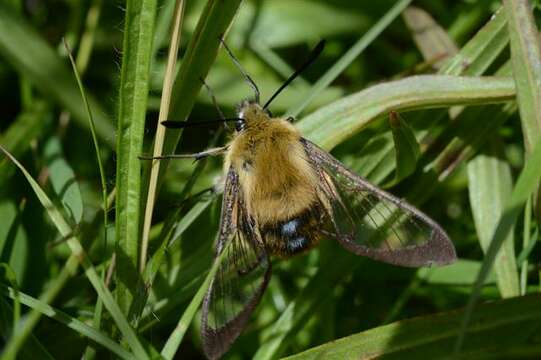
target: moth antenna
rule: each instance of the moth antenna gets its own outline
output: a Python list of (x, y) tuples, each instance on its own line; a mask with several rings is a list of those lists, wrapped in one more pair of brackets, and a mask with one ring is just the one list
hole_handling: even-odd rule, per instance
[(237, 117), (233, 118), (224, 118), (216, 120), (204, 121), (183, 121), (165, 120), (160, 123), (163, 127), (175, 129), (193, 127), (205, 126), (214, 124), (223, 123), (242, 120), (244, 120), (240, 118)]
[(260, 92), (257, 86), (251, 77), (249, 76), (240, 63), (229, 48), (221, 37), (219, 39), (224, 48), (232, 60), (235, 65), (239, 70), (246, 81), (253, 90), (255, 95), (255, 100), (259, 105), (260, 101)]
[(217, 100), (214, 93), (211, 88), (205, 81), (201, 76), (200, 79), (208, 94), (211, 99), (214, 106), (219, 115), (220, 119), (225, 119), (225, 116), (218, 104)]
[(275, 98), (300, 74), (314, 62), (324, 49), (325, 44), (325, 40), (321, 40), (314, 48), (309, 55), (306, 61), (286, 80), (275, 92), (265, 104), (262, 109), (266, 109)]

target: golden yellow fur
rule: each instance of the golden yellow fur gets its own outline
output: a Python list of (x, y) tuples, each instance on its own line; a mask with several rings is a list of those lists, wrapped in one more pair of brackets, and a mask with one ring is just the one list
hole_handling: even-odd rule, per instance
[(236, 134), (230, 143), (224, 164), (226, 171), (232, 165), (239, 176), (239, 182), (247, 210), (261, 226), (290, 218), (299, 214), (313, 204), (317, 196), (317, 175), (308, 162), (298, 131), (288, 121), (278, 118), (270, 118), (260, 105), (253, 103), (247, 103), (241, 107), (240, 116), (245, 120), (246, 126), (244, 130)]

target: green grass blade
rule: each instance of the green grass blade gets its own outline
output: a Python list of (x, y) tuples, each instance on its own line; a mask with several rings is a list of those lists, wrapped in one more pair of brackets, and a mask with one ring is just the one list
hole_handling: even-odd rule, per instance
[(134, 291), (138, 283), (138, 256), (140, 243), (141, 198), (141, 160), (137, 157), (142, 154), (147, 102), (148, 98), (150, 60), (156, 11), (156, 0), (129, 0), (126, 9), (123, 48), (123, 57), (121, 73), (117, 130), (117, 156), (116, 187), (117, 191), (116, 202), (116, 298), (124, 314), (128, 314), (132, 302), (135, 295)]
[(425, 61), (432, 63), (435, 69), (440, 69), (448, 59), (457, 54), (458, 50), (456, 45), (446, 32), (433, 18), (429, 13), (422, 9), (414, 6), (408, 6), (403, 12), (403, 17), (406, 24), (412, 34), (413, 38)]
[(440, 74), (453, 75), (479, 75), (483, 74), (508, 45), (509, 39), (505, 11), (499, 9), (489, 21), (478, 32), (459, 52), (459, 53), (446, 63), (439, 72)]
[(511, 78), (485, 77), (462, 77), (439, 75), (421, 75), (376, 85), (344, 98), (324, 107), (305, 117), (298, 123), (298, 127), (305, 136), (319, 145), (327, 149), (331, 149), (339, 143), (352, 136), (364, 128), (372, 121), (392, 110), (401, 111), (457, 105), (471, 105), (483, 103), (495, 103), (513, 99), (515, 95), (515, 88)]
[[(524, 213), (523, 236), (523, 250), (517, 259), (517, 263), (519, 263), (521, 268), (520, 279), (520, 295), (525, 295), (526, 294), (528, 278), (528, 257), (537, 239), (531, 239), (531, 229), (532, 207), (532, 200), (533, 199), (529, 198), (525, 206)], [(520, 256), (526, 251), (527, 256)]]
[[(76, 84), (69, 70), (59, 56), (26, 21), (0, 3), (0, 53), (18, 72), (23, 74), (32, 84), (44, 94), (62, 106), (72, 114), (76, 122), (85, 128), (89, 128), (84, 105), (78, 93)], [(114, 143), (114, 127), (106, 117), (106, 113), (94, 97), (89, 97), (89, 103), (94, 112), (97, 133), (104, 142), (112, 147)]]
[[(16, 355), (18, 359), (26, 360), (27, 359), (42, 359), (53, 360), (54, 358), (36, 338), (31, 334), (29, 334), (25, 345)], [(0, 333), (3, 339), (6, 343), (9, 339), (8, 337), (12, 330), (12, 324), (8, 318), (10, 318), (14, 310), (4, 298), (0, 298)], [(9, 360), (11, 355), (4, 355), (3, 352), (0, 354), (2, 359)], [(15, 357), (11, 357), (12, 360)]]
[(530, 153), (541, 134), (541, 48), (539, 42), (539, 32), (536, 26), (532, 11), (530, 1), (526, 0), (504, 0), (503, 2), (508, 20), (508, 28), (511, 45), (511, 54), (513, 65), (513, 71), (517, 88), (517, 96), (526, 149)]
[[(224, 256), (219, 257), (221, 258), (216, 259), (205, 279), (180, 319), (174, 330), (169, 337), (160, 354), (167, 360), (173, 359), (184, 336), (191, 322), (199, 308), (214, 276)], [(225, 250), (222, 255), (226, 253)]]
[(22, 304), (40, 312), (45, 315), (58, 321), (82, 335), (85, 336), (99, 344), (118, 356), (123, 359), (133, 359), (134, 355), (125, 350), (124, 348), (102, 333), (80, 321), (59, 310), (55, 309), (47, 304), (24, 293), (18, 293), (11, 287), (0, 285), (0, 292), (6, 296), (12, 298), (19, 297)]
[(538, 141), (531, 155), (527, 160), (509, 199), (503, 207), (504, 211), (499, 219), (485, 256), (484, 261), (472, 290), (466, 309), (461, 326), (461, 330), (455, 344), (455, 352), (457, 353), (461, 350), (464, 343), (467, 328), (471, 322), (471, 315), (479, 297), (483, 285), (493, 266), (497, 253), (513, 227), (524, 205), (530, 196), (537, 188), (541, 175), (541, 168), (539, 165), (541, 162), (541, 141)]
[[(17, 157), (22, 156), (30, 147), (31, 142), (43, 132), (47, 125), (46, 116), (48, 113), (49, 109), (46, 103), (42, 101), (35, 101), (31, 106), (20, 113), (12, 124), (5, 130), (0, 138), (0, 143), (9, 151)], [(0, 188), (5, 188), (6, 184), (15, 170), (8, 161), (0, 161), (0, 172), (3, 176), (0, 177)]]
[[(325, 344), (286, 358), (288, 360), (337, 360), (386, 358), (399, 359), (416, 359), (425, 358), (428, 353), (430, 358), (437, 359), (451, 358), (449, 352), (453, 339), (460, 330), (460, 326), (457, 320), (464, 316), (464, 310), (439, 314), (406, 320), (375, 328)], [(472, 339), (472, 344), (468, 349), (466, 356), (459, 359), (472, 359), (487, 358), (480, 356), (489, 352), (502, 355), (493, 358), (505, 358), (510, 347), (521, 347), (526, 351), (530, 346), (532, 358), (541, 355), (541, 348), (534, 343), (529, 345), (530, 339), (524, 334), (530, 331), (535, 332), (536, 326), (541, 319), (540, 295), (503, 300), (479, 306), (473, 315), (474, 325), (468, 330), (468, 337)]]
[(313, 86), (310, 92), (303, 101), (288, 111), (285, 116), (298, 116), (306, 106), (318, 95), (326, 88), (345, 70), (347, 66), (351, 64), (367, 46), (375, 40), (400, 14), (411, 2), (411, 0), (400, 0), (366, 33), (322, 76), (318, 80)]
[(83, 202), (80, 188), (73, 170), (66, 160), (64, 156), (60, 139), (56, 136), (51, 136), (44, 145), (44, 152), (46, 164), (49, 171), (49, 179), (54, 191), (61, 203), (70, 222), (75, 225), (79, 224), (83, 215)]
[[(156, 133), (154, 144), (153, 156), (158, 156), (162, 155), (163, 144), (165, 136), (165, 127), (161, 126), (161, 122), (167, 120), (171, 101), (171, 95), (174, 79), (178, 53), (181, 39), (181, 31), (183, 23), (185, 4), (184, 0), (177, 0), (175, 8), (175, 13), (173, 27), (171, 31), (171, 38), (167, 63), (165, 73)], [(139, 269), (143, 274), (147, 260), (147, 254), (152, 220), (159, 172), (159, 161), (154, 159), (151, 163), (151, 169), (146, 201), (142, 235), (141, 252), (139, 264)]]
[[(76, 62), (66, 42), (64, 43), (78, 86), (82, 98), (85, 106), (90, 128), (100, 176), (102, 198), (103, 216), (104, 240), (104, 247), (107, 247), (108, 215), (109, 209), (107, 195), (107, 185), (104, 168), (94, 122), (91, 109), (87, 99), (83, 84), (79, 73), (79, 69), (85, 70), (92, 48), (93, 39), (95, 28), (101, 7), (101, 0), (96, 0), (92, 5), (87, 18), (89, 23), (88, 29), (83, 36), (81, 40), (81, 48), (79, 52), (78, 61)], [(98, 297), (96, 303), (94, 311), (94, 326), (98, 329), (100, 328), (103, 304), (101, 298)], [(85, 355), (89, 359), (94, 357), (93, 350), (89, 348)], [(101, 279), (105, 279), (105, 271), (103, 269)]]
[[(41, 313), (37, 311), (32, 311), (31, 313), (27, 314), (22, 324), (18, 328), (18, 336), (10, 339), (4, 349), (3, 354), (9, 357), (18, 353), (22, 349), (24, 349), (25, 342), (30, 338), (33, 330), (41, 318)], [(50, 303), (55, 299), (67, 282), (74, 275), (79, 263), (78, 257), (72, 254), (60, 272), (56, 277), (49, 285), (45, 292), (40, 297), (40, 301), (43, 303)]]
[(390, 125), (396, 152), (396, 169), (394, 182), (397, 183), (414, 172), (420, 155), (420, 148), (413, 131), (404, 119), (397, 113), (393, 111), (389, 114), (390, 120)]
[[(495, 155), (479, 155), (468, 163), (468, 187), (474, 222), (482, 249), (486, 252), (492, 239), (497, 223), (503, 212), (503, 206), (509, 199), (512, 189), (511, 171), (509, 165)], [(499, 289), (502, 297), (511, 297), (520, 295), (517, 266), (515, 258), (513, 229), (507, 236), (495, 260), (494, 265)]]
[(39, 185), (31, 176), (28, 172), (14, 157), (0, 145), (0, 150), (16, 165), (23, 174), (31, 186), (39, 200), (62, 236), (67, 237), (67, 243), (72, 253), (72, 259), (81, 263), (85, 270), (85, 274), (115, 321), (137, 358), (144, 359), (148, 358), (134, 331), (129, 324), (110, 292), (101, 281), (99, 277), (87, 256), (78, 238), (72, 234), (74, 234), (72, 230), (60, 212), (54, 205)]
[(89, 103), (79, 73), (78, 68), (69, 48), (68, 47), (67, 43), (64, 43), (68, 54), (81, 96), (84, 104), (89, 125), (91, 133), (99, 171), (102, 191), (102, 195), (104, 219), (104, 227), (106, 232), (107, 224), (107, 215), (108, 211), (107, 196), (107, 186), (104, 167), (101, 155), (99, 143), (95, 123)]
[[(201, 15), (194, 33), (190, 41), (175, 81), (174, 85), (170, 112), (171, 118), (182, 121), (188, 118), (202, 85), (201, 78), (205, 78), (217, 55), (220, 43), (219, 38), (225, 35), (240, 5), (241, 0), (209, 0), (206, 5)], [(169, 130), (166, 134), (163, 150), (165, 154), (173, 153), (180, 139), (181, 134), (180, 130)], [(168, 161), (160, 161), (160, 176), (167, 166)]]

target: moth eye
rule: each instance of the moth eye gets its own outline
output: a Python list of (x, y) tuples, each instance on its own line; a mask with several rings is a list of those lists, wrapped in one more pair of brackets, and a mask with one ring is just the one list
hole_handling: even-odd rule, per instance
[(235, 122), (235, 128), (237, 132), (239, 132), (245, 129), (246, 125), (245, 121), (243, 120), (239, 120)]

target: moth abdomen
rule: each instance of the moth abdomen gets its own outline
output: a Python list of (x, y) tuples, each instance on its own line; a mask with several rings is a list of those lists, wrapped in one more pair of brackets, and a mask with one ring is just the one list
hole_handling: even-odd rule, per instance
[(262, 227), (262, 236), (264, 237), (268, 251), (272, 254), (281, 257), (289, 257), (306, 251), (312, 248), (318, 244), (321, 238), (321, 234), (320, 230), (324, 226), (325, 218), (322, 207), (318, 204), (314, 204), (295, 216), (269, 224)]

